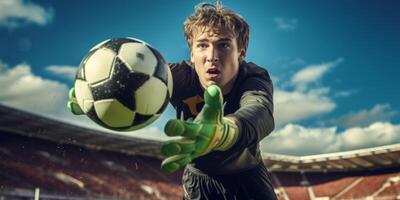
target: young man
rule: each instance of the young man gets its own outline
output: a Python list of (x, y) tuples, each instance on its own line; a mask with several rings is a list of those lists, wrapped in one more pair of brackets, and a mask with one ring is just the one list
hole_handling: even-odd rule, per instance
[(189, 16), (184, 25), (185, 35), (191, 51), (190, 64), (184, 61), (178, 64), (169, 65), (173, 75), (174, 87), (171, 102), (177, 112), (177, 116), (183, 115), (181, 120), (170, 120), (165, 127), (165, 133), (169, 136), (182, 136), (182, 139), (165, 142), (161, 150), (167, 157), (163, 162), (161, 167), (163, 171), (173, 172), (181, 167), (185, 167), (183, 177), (184, 199), (276, 199), (267, 170), (263, 164), (258, 143), (274, 129), (273, 108), (273, 102), (272, 98), (273, 88), (268, 72), (252, 63), (244, 62), (249, 38), (249, 29), (248, 25), (241, 16), (219, 5), (200, 4), (193, 15)]
[[(193, 15), (189, 16), (184, 25), (185, 35), (191, 51), (190, 64), (185, 61), (170, 65), (174, 87), (171, 102), (181, 119), (168, 121), (165, 127), (165, 133), (169, 136), (181, 136), (183, 138), (166, 142), (162, 146), (161, 151), (166, 157), (161, 166), (161, 170), (173, 173), (180, 168), (185, 167), (182, 180), (184, 193), (183, 199), (210, 199), (214, 200), (225, 199), (249, 200), (254, 199), (276, 199), (267, 169), (263, 163), (258, 143), (274, 129), (273, 108), (273, 88), (271, 80), (267, 71), (253, 63), (244, 61), (249, 39), (249, 26), (241, 16), (219, 5), (200, 4)], [(78, 113), (73, 109), (80, 106), (74, 103), (71, 94), (68, 105), (72, 113)]]

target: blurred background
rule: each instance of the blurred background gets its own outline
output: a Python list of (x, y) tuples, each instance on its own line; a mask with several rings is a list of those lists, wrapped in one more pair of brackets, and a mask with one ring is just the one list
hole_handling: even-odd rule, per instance
[[(222, 4), (242, 15), (251, 26), (249, 47), (246, 59), (266, 68), (273, 78), (276, 128), (273, 133), (262, 141), (261, 147), (269, 166), (285, 173), (277, 176), (275, 184), (279, 188), (296, 188), (304, 192), (309, 199), (320, 197), (337, 198), (355, 198), (378, 197), (384, 190), (383, 186), (400, 172), (385, 169), (399, 166), (400, 120), (400, 92), (398, 75), (400, 71), (400, 2), (395, 0), (373, 1), (354, 0), (318, 1), (314, 0), (302, 1), (237, 1), (225, 0)], [(84, 116), (75, 116), (69, 113), (66, 107), (68, 89), (73, 86), (75, 74), (80, 61), (93, 46), (106, 39), (118, 37), (134, 37), (145, 41), (161, 52), (168, 62), (178, 62), (188, 58), (190, 52), (184, 37), (182, 23), (200, 1), (167, 0), (139, 1), (133, 0), (97, 1), (93, 0), (77, 1), (55, 0), (0, 0), (0, 72), (1, 136), (0, 157), (4, 162), (0, 167), (0, 188), (33, 188), (37, 186), (50, 185), (45, 189), (58, 192), (59, 181), (74, 188), (68, 190), (71, 194), (92, 195), (103, 191), (105, 195), (130, 199), (175, 199), (180, 195), (179, 175), (165, 176), (158, 171), (159, 155), (157, 151), (160, 141), (168, 139), (162, 132), (164, 124), (168, 119), (175, 118), (175, 113), (171, 105), (156, 122), (143, 129), (125, 133), (109, 131), (100, 127)], [(96, 184), (122, 181), (111, 178), (116, 168), (120, 176), (132, 176), (126, 182), (148, 181), (147, 185), (126, 187), (125, 192), (134, 187), (145, 194), (137, 196), (112, 189), (108, 192)], [(356, 169), (357, 173), (327, 175), (329, 180), (305, 180), (302, 172), (313, 169), (320, 173)], [(363, 184), (362, 179), (377, 180), (376, 175), (380, 181), (372, 191), (358, 195), (347, 191), (359, 191), (353, 184)], [(345, 184), (340, 190), (322, 193), (306, 190), (323, 184)], [(38, 175), (43, 166), (63, 171), (62, 175), (52, 175), (54, 182), (42, 182), (49, 174)], [(130, 167), (138, 169), (148, 165), (155, 170), (125, 175)], [(301, 199), (282, 189), (280, 199)], [(105, 169), (90, 171), (95, 162), (103, 163)], [(177, 189), (170, 194), (162, 193), (168, 186)], [(87, 167), (66, 167), (75, 162)], [(104, 160), (88, 162), (91, 152), (94, 158)], [(110, 152), (93, 152), (96, 148)], [(121, 155), (121, 161), (111, 160)], [(283, 181), (288, 179), (297, 180), (292, 183)], [(29, 179), (35, 173), (39, 178)], [(127, 154), (141, 157), (129, 158)], [(33, 174), (25, 174), (30, 168)], [(287, 170), (296, 173), (287, 175)], [(122, 154), (110, 156), (112, 152)], [(124, 166), (124, 160), (131, 162)], [(361, 156), (376, 155), (366, 158)]]

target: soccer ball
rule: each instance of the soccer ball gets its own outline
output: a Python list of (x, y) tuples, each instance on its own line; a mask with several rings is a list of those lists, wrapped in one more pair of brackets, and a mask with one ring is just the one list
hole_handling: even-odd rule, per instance
[(81, 62), (76, 75), (76, 80), (74, 85), (76, 98), (79, 105), (83, 111), (91, 120), (104, 127), (112, 130), (123, 131), (128, 131), (140, 129), (150, 124), (158, 118), (168, 105), (169, 99), (172, 93), (172, 77), (168, 66), (164, 59), (159, 52), (143, 41), (133, 38), (116, 38), (101, 42), (90, 50)]

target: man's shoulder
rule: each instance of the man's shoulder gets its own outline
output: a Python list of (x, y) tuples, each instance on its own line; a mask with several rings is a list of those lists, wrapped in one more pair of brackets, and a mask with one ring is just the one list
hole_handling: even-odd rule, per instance
[(168, 63), (169, 68), (172, 70), (191, 70), (192, 68), (190, 64), (185, 60), (180, 61), (182, 62)]
[(240, 67), (239, 75), (242, 79), (255, 78), (260, 78), (270, 80), (270, 77), (267, 69), (256, 64), (252, 62), (243, 62)]
[(168, 65), (171, 71), (174, 83), (174, 85), (183, 83), (192, 84), (195, 79), (195, 71), (193, 68), (187, 61), (184, 60), (178, 63), (169, 63)]
[(198, 83), (195, 70), (193, 68), (187, 61), (184, 60), (178, 63), (169, 63), (168, 65), (170, 69), (172, 74), (173, 84), (173, 90), (172, 99), (174, 102), (178, 102), (188, 97), (189, 96), (194, 96), (198, 91)]

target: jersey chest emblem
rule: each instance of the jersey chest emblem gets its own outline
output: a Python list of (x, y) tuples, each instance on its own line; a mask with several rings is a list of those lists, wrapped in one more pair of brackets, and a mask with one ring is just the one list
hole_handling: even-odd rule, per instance
[(197, 116), (198, 113), (197, 106), (199, 103), (203, 103), (204, 102), (203, 98), (198, 95), (194, 96), (188, 98), (182, 101), (188, 106), (189, 110), (193, 116)]

